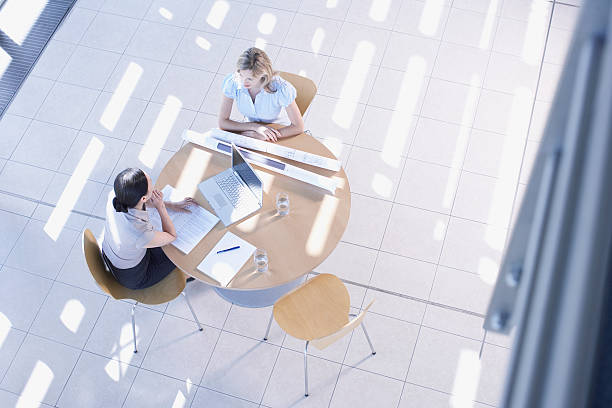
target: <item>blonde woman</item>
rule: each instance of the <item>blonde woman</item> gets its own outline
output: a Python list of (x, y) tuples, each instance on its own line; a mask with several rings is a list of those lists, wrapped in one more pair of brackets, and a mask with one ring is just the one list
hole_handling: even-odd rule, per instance
[[(219, 117), (219, 127), (224, 130), (238, 132), (244, 135), (258, 139), (274, 142), (281, 138), (292, 136), (302, 133), (304, 129), (303, 119), (295, 101), (296, 95), (296, 90), (290, 83), (279, 76), (273, 69), (269, 58), (265, 52), (253, 46), (242, 53), (237, 62), (237, 71), (226, 76), (222, 88), (223, 94)], [(230, 119), (232, 106), (235, 100), (238, 110), (244, 115), (247, 121), (240, 122)], [(265, 125), (271, 123), (280, 123), (286, 125), (277, 130)], [(283, 116), (283, 107), (286, 114)]]

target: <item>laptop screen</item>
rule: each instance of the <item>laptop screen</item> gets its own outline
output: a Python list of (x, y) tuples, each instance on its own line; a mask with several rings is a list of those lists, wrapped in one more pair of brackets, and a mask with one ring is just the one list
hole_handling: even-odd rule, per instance
[(261, 204), (262, 202), (262, 197), (263, 193), (262, 188), (262, 184), (258, 177), (252, 169), (246, 162), (243, 157), (241, 153), (232, 144), (232, 167), (255, 195)]

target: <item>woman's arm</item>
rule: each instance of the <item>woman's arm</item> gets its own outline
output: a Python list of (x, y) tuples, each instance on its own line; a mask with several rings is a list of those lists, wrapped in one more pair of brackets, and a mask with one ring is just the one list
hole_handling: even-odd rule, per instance
[(230, 119), (231, 112), (233, 103), (233, 99), (223, 95), (219, 113), (218, 124), (220, 129), (235, 132), (239, 132), (246, 136), (252, 137), (257, 139), (275, 141), (282, 136), (278, 130), (253, 122), (238, 122)]
[(156, 208), (160, 216), (163, 231), (156, 231), (156, 232), (153, 238), (149, 243), (145, 245), (145, 248), (150, 248), (164, 246), (174, 241), (177, 236), (174, 226), (165, 206), (162, 193), (158, 190), (154, 190), (152, 195), (149, 200), (149, 204)]
[(303, 132), (304, 130), (304, 124), (303, 119), (295, 100), (291, 104), (286, 107), (286, 111), (289, 118), (291, 122), (291, 125), (278, 129), (281, 138), (289, 137), (294, 136)]

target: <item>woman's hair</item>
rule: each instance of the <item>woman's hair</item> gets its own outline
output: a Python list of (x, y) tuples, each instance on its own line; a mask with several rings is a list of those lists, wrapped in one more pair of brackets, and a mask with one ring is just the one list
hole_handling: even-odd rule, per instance
[(270, 93), (274, 93), (276, 90), (271, 88), (270, 85), (273, 78), (279, 73), (273, 70), (270, 59), (264, 51), (255, 47), (251, 47), (241, 54), (237, 62), (237, 70), (251, 70), (254, 76), (261, 76), (262, 84), (263, 89)]
[(128, 208), (132, 208), (136, 206), (141, 198), (147, 194), (148, 190), (148, 181), (146, 175), (142, 170), (135, 168), (129, 168), (124, 170), (116, 176), (114, 183), (114, 188), (115, 196), (113, 200), (113, 206), (117, 212), (127, 212)]

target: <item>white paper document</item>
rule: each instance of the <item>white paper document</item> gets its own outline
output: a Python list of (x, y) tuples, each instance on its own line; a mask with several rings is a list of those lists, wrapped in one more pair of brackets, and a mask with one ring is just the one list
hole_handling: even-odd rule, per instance
[[(187, 255), (206, 235), (219, 222), (219, 218), (202, 207), (198, 205), (187, 207), (191, 212), (180, 212), (168, 210), (168, 213), (175, 227), (177, 234), (177, 238), (171, 244)], [(167, 185), (162, 191), (164, 195), (165, 200), (175, 202), (180, 201), (185, 197), (179, 197), (178, 192), (171, 186)], [(156, 230), (162, 231), (161, 219), (156, 209), (152, 208), (148, 208), (149, 218)]]
[(202, 135), (207, 136), (209, 135), (215, 138), (229, 143), (233, 143), (237, 146), (265, 152), (278, 156), (293, 160), (314, 166), (334, 171), (339, 171), (341, 167), (341, 161), (303, 151), (248, 137), (222, 130), (217, 128), (214, 128)]
[[(254, 246), (231, 232), (227, 232), (217, 243), (196, 269), (199, 270), (216, 281), (222, 286), (226, 287), (252, 255), (255, 249)], [(217, 253), (219, 251), (230, 248), (239, 246), (239, 248), (227, 252)]]
[[(318, 174), (264, 155), (241, 148), (238, 149), (244, 156), (247, 162), (287, 176), (313, 185), (324, 189), (334, 194), (337, 187), (337, 182), (333, 179)], [(211, 136), (189, 130), (185, 130), (183, 134), (183, 139), (193, 143), (227, 155), (231, 155), (231, 145), (226, 142), (221, 141)]]

